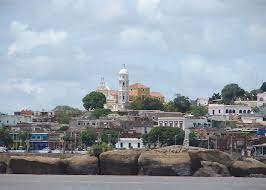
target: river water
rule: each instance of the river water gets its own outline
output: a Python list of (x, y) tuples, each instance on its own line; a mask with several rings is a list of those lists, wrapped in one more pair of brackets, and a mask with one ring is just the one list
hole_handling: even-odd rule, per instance
[(0, 175), (0, 190), (82, 190), (128, 190), (179, 190), (177, 189), (184, 190), (266, 190), (266, 178), (236, 178), (232, 177), (224, 178), (207, 178), (185, 177), (162, 177), (140, 176), (80, 176), (60, 175), (62, 176), (54, 175)]

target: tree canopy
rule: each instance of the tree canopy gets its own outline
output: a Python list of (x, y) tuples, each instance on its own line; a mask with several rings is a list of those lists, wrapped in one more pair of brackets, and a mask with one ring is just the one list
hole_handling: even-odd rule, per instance
[(263, 82), (263, 83), (260, 89), (261, 90), (264, 92), (266, 92), (266, 82)]
[(112, 111), (110, 109), (98, 108), (94, 110), (91, 114), (91, 115), (93, 118), (97, 118), (97, 119), (104, 116), (108, 116), (107, 115), (112, 113)]
[(149, 97), (147, 97), (143, 98), (139, 97), (134, 100), (134, 101), (130, 103), (129, 107), (130, 109), (139, 110), (163, 110), (164, 107), (162, 102), (159, 100), (155, 98)]
[(225, 86), (222, 90), (222, 98), (224, 103), (227, 104), (233, 104), (236, 99), (240, 97), (243, 97), (245, 94), (245, 90), (244, 90), (237, 85), (239, 84), (235, 84), (231, 83), (233, 84), (229, 84)]
[(76, 117), (81, 115), (82, 113), (82, 111), (78, 109), (70, 107), (71, 106), (67, 106), (63, 105), (65, 106), (58, 106), (53, 109), (55, 116), (55, 120), (59, 122), (57, 123), (64, 124), (69, 124), (69, 122), (72, 117)]
[(183, 144), (184, 135), (184, 131), (182, 129), (173, 127), (154, 127), (156, 128), (152, 128), (151, 130), (148, 134), (144, 134), (142, 137), (143, 139), (143, 143), (148, 146), (157, 146), (159, 141), (159, 145), (162, 146), (167, 146), (177, 144)]
[(115, 145), (116, 142), (118, 142), (118, 137), (119, 135), (118, 131), (111, 129), (103, 129), (103, 131), (101, 133), (101, 141), (108, 144), (110, 139), (110, 143), (113, 145)]
[(82, 143), (86, 145), (87, 146), (92, 146), (94, 144), (97, 137), (97, 135), (95, 129), (91, 128), (87, 128), (87, 129), (81, 132), (81, 137), (80, 135)]
[(188, 111), (190, 107), (191, 104), (189, 98), (181, 95), (176, 95), (176, 96), (173, 101), (173, 103), (175, 110), (176, 111), (184, 113)]
[(0, 146), (5, 146), (7, 147), (12, 144), (13, 141), (9, 133), (4, 127), (0, 127)]
[(195, 116), (203, 116), (207, 114), (208, 113), (208, 109), (206, 107), (202, 106), (191, 106), (190, 109), (191, 114)]
[(106, 103), (106, 98), (104, 94), (100, 92), (93, 91), (88, 94), (82, 99), (83, 105), (84, 108), (89, 111), (90, 110), (99, 108), (103, 108), (105, 103)]

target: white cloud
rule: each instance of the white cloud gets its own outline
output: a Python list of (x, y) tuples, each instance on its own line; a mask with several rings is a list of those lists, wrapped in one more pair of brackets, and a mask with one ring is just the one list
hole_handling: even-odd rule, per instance
[(167, 47), (163, 39), (162, 33), (161, 32), (157, 30), (147, 31), (141, 28), (137, 28), (131, 27), (132, 28), (127, 28), (120, 32), (120, 42), (123, 46), (130, 47), (137, 47), (139, 48), (153, 46), (157, 47), (159, 49), (165, 50)]
[(107, 20), (113, 19), (119, 17), (120, 17), (126, 14), (126, 10), (125, 6), (121, 0), (110, 0), (106, 3), (105, 3), (101, 11), (100, 10), (100, 15), (102, 19)]
[(38, 86), (33, 84), (31, 79), (22, 79), (24, 80), (18, 79), (9, 79), (6, 84), (1, 84), (1, 89), (2, 93), (11, 93), (20, 92), (25, 93), (29, 95), (33, 95), (40, 94), (44, 92), (44, 89)]
[(67, 33), (64, 31), (56, 31), (52, 29), (46, 30), (47, 31), (37, 32), (30, 29), (29, 29), (28, 25), (25, 25), (20, 23), (14, 20), (11, 24), (10, 29), (12, 33), (13, 33), (15, 37), (15, 41), (10, 44), (8, 48), (8, 55), (13, 55), (17, 53), (26, 53), (35, 48), (39, 46), (46, 45), (50, 45), (54, 46), (59, 44), (67, 38)]
[(141, 14), (147, 17), (151, 17), (155, 15), (156, 11), (157, 7), (158, 8), (160, 1), (161, 0), (138, 0), (137, 3), (137, 12), (138, 10), (139, 14)]
[(260, 24), (251, 24), (248, 28), (248, 33), (250, 42), (253, 47), (257, 49), (262, 49), (266, 50), (266, 25)]

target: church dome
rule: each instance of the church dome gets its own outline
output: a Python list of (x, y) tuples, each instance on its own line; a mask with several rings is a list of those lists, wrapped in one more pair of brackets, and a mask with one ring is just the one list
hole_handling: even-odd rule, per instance
[(128, 74), (128, 70), (124, 68), (120, 70), (119, 73), (120, 74)]

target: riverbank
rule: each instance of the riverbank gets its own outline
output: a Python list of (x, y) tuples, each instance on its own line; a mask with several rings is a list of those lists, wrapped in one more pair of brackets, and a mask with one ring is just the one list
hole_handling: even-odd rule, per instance
[[(2, 173), (17, 174), (62, 174), (91, 175), (132, 175), (165, 176), (183, 176), (206, 177), (228, 177), (232, 176), (239, 177), (265, 177), (266, 173), (266, 165), (263, 163), (251, 158), (247, 158), (235, 160), (227, 153), (216, 150), (210, 150), (192, 147), (188, 149), (181, 146), (172, 146), (150, 150), (114, 150), (105, 152), (96, 157), (87, 155), (71, 156), (63, 157), (59, 155), (56, 157), (51, 157), (30, 155), (16, 156), (10, 155), (9, 160), (4, 161), (0, 161), (2, 165)], [(7, 170), (3, 170), (5, 166)]]
[(266, 185), (266, 180), (257, 178), (235, 178), (231, 177), (227, 178), (203, 178), (183, 177), (139, 176), (85, 176), (61, 175), (57, 176), (45, 175), (13, 175), (8, 174), (6, 175), (0, 175), (1, 190), (15, 190), (19, 189), (24, 190), (45, 190), (50, 189), (65, 190), (76, 189), (85, 190), (89, 189), (98, 190), (115, 190), (119, 189), (134, 190), (138, 189), (145, 190), (177, 190), (175, 189), (190, 190), (200, 189), (209, 190), (223, 190), (227, 189), (234, 190), (264, 190)]

